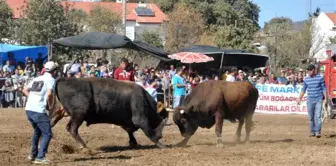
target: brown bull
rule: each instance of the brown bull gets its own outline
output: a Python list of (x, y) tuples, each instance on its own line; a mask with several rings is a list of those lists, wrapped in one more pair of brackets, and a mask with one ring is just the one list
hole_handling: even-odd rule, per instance
[(250, 133), (253, 125), (252, 119), (258, 99), (258, 91), (251, 83), (247, 82), (206, 81), (208, 82), (199, 84), (186, 99), (183, 106), (175, 109), (174, 116), (173, 118), (181, 133), (185, 139), (178, 145), (186, 145), (191, 136), (194, 134), (198, 127), (206, 128), (210, 128), (215, 124), (216, 127), (217, 145), (222, 147), (221, 135), (222, 131), (223, 121), (225, 119), (232, 121), (238, 120), (239, 122), (238, 128), (236, 132), (236, 140), (240, 142), (241, 130), (244, 123), (246, 120), (245, 130), (246, 128), (246, 133), (245, 142), (249, 140)]

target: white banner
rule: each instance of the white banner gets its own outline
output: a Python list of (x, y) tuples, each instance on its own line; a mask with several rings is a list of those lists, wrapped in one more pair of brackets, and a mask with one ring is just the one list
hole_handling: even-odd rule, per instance
[(257, 106), (255, 112), (263, 113), (278, 114), (303, 114), (307, 115), (306, 100), (306, 93), (300, 105), (297, 105), (297, 101), (302, 87), (301, 85), (294, 86), (290, 85), (265, 84), (257, 84), (256, 87), (258, 89), (259, 93), (259, 98), (257, 104)]

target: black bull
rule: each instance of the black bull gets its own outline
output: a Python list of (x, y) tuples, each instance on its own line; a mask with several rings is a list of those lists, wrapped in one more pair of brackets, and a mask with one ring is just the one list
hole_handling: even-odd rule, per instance
[(134, 147), (138, 145), (133, 133), (140, 128), (150, 140), (154, 142), (157, 147), (164, 148), (165, 146), (158, 141), (162, 136), (162, 130), (168, 119), (168, 113), (161, 102), (156, 104), (154, 99), (149, 95), (147, 91), (138, 85), (132, 82), (119, 81), (111, 79), (90, 78), (74, 79), (61, 78), (56, 81), (55, 95), (53, 99), (53, 103), (49, 106), (49, 115), (51, 119), (51, 125), (55, 126), (59, 120), (66, 116), (70, 116), (70, 119), (67, 125), (67, 130), (81, 147), (86, 149), (86, 145), (78, 133), (78, 129), (85, 120), (87, 126), (92, 124), (105, 123), (118, 125), (128, 132), (130, 146)]

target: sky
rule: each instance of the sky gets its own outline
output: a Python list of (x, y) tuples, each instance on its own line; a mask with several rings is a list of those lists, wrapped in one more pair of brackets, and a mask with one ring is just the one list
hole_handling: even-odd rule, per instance
[(321, 9), (321, 12), (335, 12), (336, 10), (336, 0), (335, 0), (250, 0), (259, 5), (261, 11), (259, 14), (259, 24), (262, 28), (264, 25), (264, 23), (268, 21), (274, 17), (278, 17), (282, 16), (291, 18), (294, 21), (301, 21), (307, 18), (308, 17), (309, 7), (310, 1), (311, 1), (311, 7), (313, 12), (318, 7), (322, 8)]

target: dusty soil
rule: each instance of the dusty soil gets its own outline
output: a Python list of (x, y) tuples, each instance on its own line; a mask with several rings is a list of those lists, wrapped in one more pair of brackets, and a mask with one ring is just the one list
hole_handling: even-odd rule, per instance
[[(224, 123), (223, 134), (223, 139), (225, 142), (224, 148), (217, 148), (215, 144), (215, 137), (214, 128), (208, 129), (199, 129), (190, 141), (187, 147), (183, 148), (169, 148), (161, 150), (156, 148), (140, 130), (135, 133), (135, 137), (142, 146), (137, 149), (128, 149), (128, 134), (119, 127), (106, 124), (97, 125), (93, 125), (89, 127), (82, 125), (80, 129), (80, 133), (82, 137), (88, 144), (89, 148), (101, 150), (96, 156), (89, 156), (77, 151), (73, 152), (71, 147), (77, 147), (75, 142), (67, 132), (65, 128), (68, 119), (62, 119), (53, 130), (54, 135), (49, 148), (48, 158), (53, 161), (52, 165), (70, 166), (77, 165), (163, 165), (203, 166), (208, 165), (262, 165), (273, 166), (286, 165), (290, 166), (303, 165), (319, 165), (328, 166), (336, 165), (335, 143), (336, 139), (335, 135), (336, 120), (331, 120), (323, 124), (323, 137), (319, 139), (308, 137), (308, 123), (307, 116), (301, 115), (274, 115), (254, 114), (255, 129), (251, 132), (251, 142), (248, 144), (234, 144), (234, 135), (238, 124), (227, 122)], [(27, 158), (30, 151), (30, 141), (33, 130), (26, 118), (24, 110), (14, 109), (1, 109), (0, 114), (0, 166), (15, 165), (31, 165)], [(179, 142), (182, 138), (176, 126), (173, 124), (165, 127), (162, 142), (167, 145), (175, 144)]]

